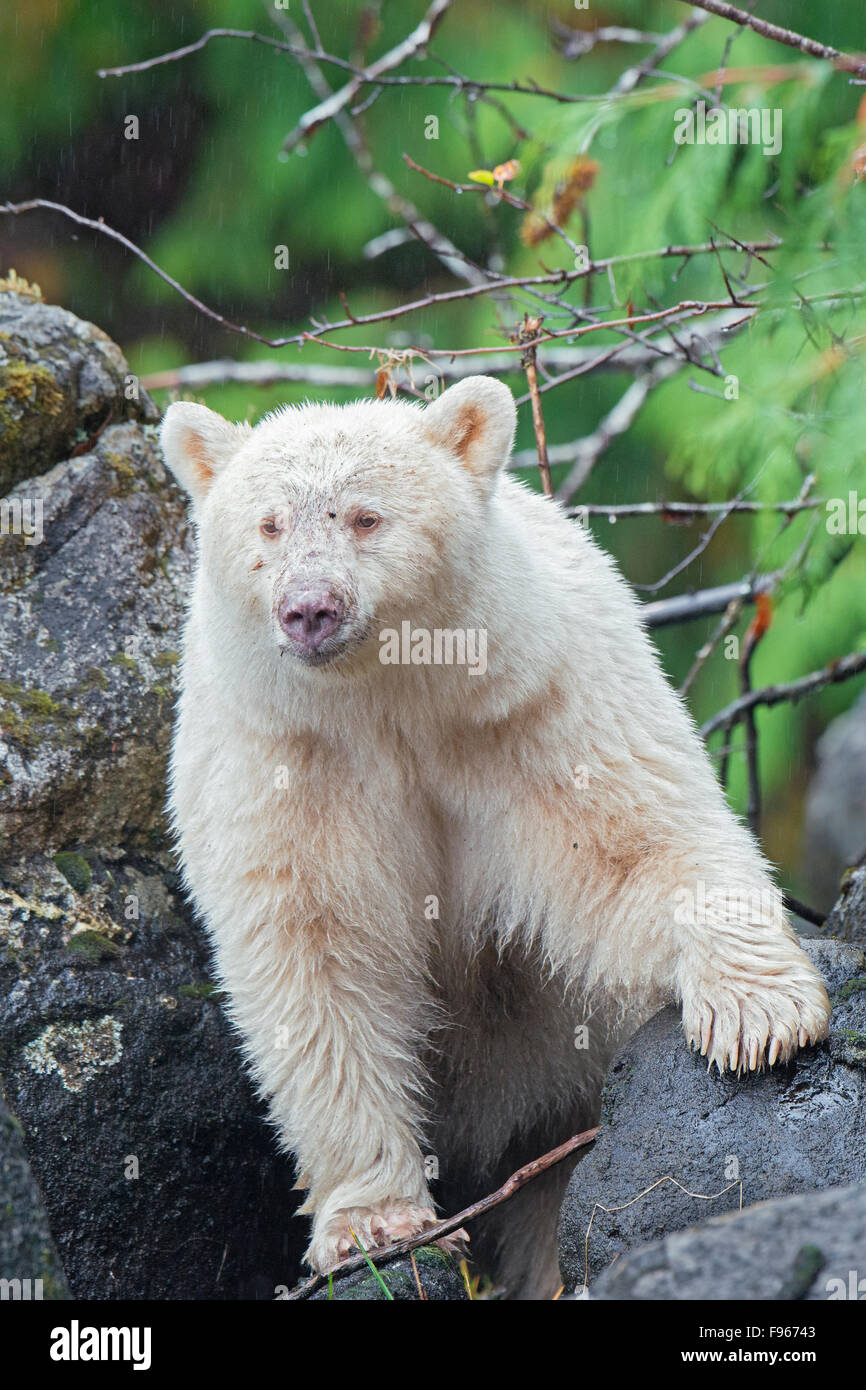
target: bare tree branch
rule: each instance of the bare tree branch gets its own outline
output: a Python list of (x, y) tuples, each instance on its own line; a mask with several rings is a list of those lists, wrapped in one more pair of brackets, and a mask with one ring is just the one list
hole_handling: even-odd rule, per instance
[[(296, 382), (324, 388), (337, 387), (370, 388), (373, 374), (367, 369), (331, 364), (261, 361), (249, 362), (219, 359), (151, 373), (141, 379), (146, 389), (204, 389), (213, 385), (236, 383), (254, 386), (268, 386), (281, 382)], [(603, 370), (634, 373), (656, 365), (661, 358), (673, 355), (680, 348), (665, 331), (643, 346), (641, 341), (618, 344), (615, 350), (596, 351), (592, 348), (545, 346), (545, 367), (563, 374), (539, 385), (540, 394), (571, 377)], [(734, 335), (728, 324), (733, 315), (724, 311), (706, 324), (702, 338), (719, 345)], [(514, 360), (494, 347), (487, 352), (483, 370), (490, 375), (504, 375), (518, 370)], [(476, 364), (461, 358), (442, 362), (437, 371), (443, 379), (458, 380), (477, 371)], [(574, 459), (577, 442), (547, 447), (552, 463), (568, 463)], [(690, 515), (703, 515), (728, 504), (676, 503), (672, 509), (691, 508)], [(665, 511), (664, 503), (639, 503), (633, 515), (654, 514)], [(529, 467), (535, 463), (535, 451), (524, 451), (515, 456), (515, 467)], [(407, 372), (394, 374), (396, 388), (413, 392)], [(601, 508), (597, 514), (631, 515), (628, 507)], [(765, 504), (750, 504), (737, 510), (762, 510)]]
[[(294, 52), (292, 45), (254, 31), (225, 28), (215, 28), (207, 31), (197, 40), (180, 48), (134, 63), (110, 68), (98, 69), (96, 74), (101, 78), (118, 77), (141, 72), (182, 59), (204, 49), (213, 39), (222, 38), (242, 39), (260, 43), (278, 51)], [(316, 55), (325, 60), (327, 55)]]
[[(337, 67), (351, 74), (359, 90), (366, 85), (377, 87), (447, 87), (457, 91), (485, 97), (492, 92), (545, 98), (559, 104), (590, 104), (599, 102), (599, 94), (561, 92), (546, 88), (531, 80), (526, 83), (512, 82), (480, 81), (455, 72), (444, 75), (418, 74), (373, 76), (370, 71), (336, 55), (307, 48), (301, 49), (256, 32), (224, 28), (207, 30), (196, 42), (134, 63), (96, 71), (100, 78), (119, 77), (137, 73), (180, 60), (206, 47), (213, 39), (226, 38), (256, 41), (298, 58), (305, 57)], [(304, 139), (295, 129), (288, 138)]]
[[(419, 310), (473, 296), (478, 292), (473, 286), (466, 289), (427, 295), (423, 299), (372, 314), (352, 316), (335, 323), (314, 322), (314, 329), (280, 340), (263, 340), (273, 347), (282, 347), (293, 343), (316, 342), (343, 352), (371, 354), (382, 350), (376, 346), (339, 344), (329, 341), (323, 334), (341, 331), (360, 325), (392, 321)], [(621, 318), (599, 320), (577, 327), (573, 326), (560, 330), (544, 330), (535, 346), (545, 346), (549, 343), (563, 339), (573, 340), (595, 332), (625, 329), (629, 334), (636, 325), (660, 324), (669, 319), (676, 323), (702, 317), (713, 310), (729, 309), (729, 300), (707, 301), (684, 300), (668, 307), (645, 313), (633, 312)], [(460, 357), (486, 355), (492, 352), (523, 352), (522, 347), (516, 345), (512, 347), (429, 348), (422, 353), (420, 349), (410, 349), (423, 356), (453, 359)], [(735, 328), (763, 306), (757, 302), (751, 302), (745, 307), (751, 312), (737, 318), (731, 326)], [(491, 287), (482, 287), (481, 292), (509, 287), (509, 282), (495, 282)]]
[(375, 82), (383, 75), (424, 50), (451, 4), (453, 0), (433, 0), (422, 20), (410, 34), (393, 48), (372, 63), (364, 70), (363, 77), (354, 77), (343, 87), (303, 115), (299, 123), (283, 142), (283, 149), (289, 152), (353, 101), (363, 83)]
[(641, 612), (642, 623), (649, 628), (661, 627), (698, 620), (726, 610), (733, 601), (754, 602), (758, 594), (766, 591), (769, 586), (776, 582), (777, 576), (773, 574), (744, 579), (740, 581), (648, 603), (643, 606)]
[[(797, 499), (775, 502), (755, 502), (736, 498), (726, 502), (669, 502), (665, 501), (609, 505), (599, 504), (576, 505), (565, 509), (566, 515), (582, 519), (593, 515), (615, 521), (657, 515), (667, 522), (683, 524), (705, 516), (721, 514), (726, 518), (731, 514), (744, 513), (752, 514), (773, 511), (792, 516), (802, 511), (816, 509), (824, 505), (824, 498)], [(570, 448), (574, 446), (568, 445), (557, 447)]]
[(796, 702), (807, 695), (830, 684), (835, 684), (852, 678), (866, 671), (866, 652), (859, 652), (838, 659), (819, 671), (815, 671), (790, 683), (766, 686), (743, 695), (715, 715), (702, 726), (701, 733), (705, 739), (718, 729), (730, 726), (739, 721), (746, 712), (760, 705), (769, 707), (784, 701)]
[(244, 326), (234, 324), (181, 286), (171, 275), (160, 267), (139, 247), (124, 235), (104, 222), (101, 218), (97, 220), (84, 217), (66, 206), (46, 199), (36, 198), (18, 204), (8, 203), (0, 205), (0, 215), (15, 215), (38, 209), (56, 211), (78, 224), (101, 234), (122, 245), (128, 250), (197, 310), (227, 330), (255, 340), (271, 347), (283, 346), (293, 339), (272, 340)]
[[(580, 270), (553, 272), (534, 276), (508, 277), (492, 276), (484, 283), (455, 290), (429, 294), (419, 299), (366, 315), (349, 314), (346, 318), (332, 323), (313, 320), (313, 328), (283, 337), (271, 338), (245, 326), (235, 324), (202, 302), (159, 266), (135, 243), (100, 219), (87, 218), (64, 205), (49, 200), (36, 198), (18, 204), (8, 203), (0, 205), (0, 215), (17, 215), (39, 209), (56, 211), (78, 224), (106, 236), (124, 246), (195, 308), (222, 327), (272, 348), (279, 348), (314, 341), (343, 352), (375, 353), (383, 350), (379, 346), (336, 344), (324, 337), (360, 325), (389, 322), (427, 308), (499, 291), (533, 285), (561, 284), (580, 278), (594, 269), (607, 268), (620, 261), (645, 259), (647, 253), (608, 258)], [(609, 329), (624, 329), (631, 334), (634, 325), (656, 324), (668, 319), (702, 317), (712, 310), (724, 310), (730, 307), (727, 301), (686, 301), (653, 312), (597, 321), (582, 326), (544, 332), (537, 345), (564, 338), (573, 339), (594, 331)], [(488, 354), (498, 349), (485, 347), (432, 349), (425, 355), (449, 358)], [(751, 301), (737, 306), (747, 312), (730, 325), (735, 327), (761, 306)], [(520, 344), (509, 348), (499, 348), (501, 352), (521, 352)], [(665, 257), (672, 253), (672, 248), (661, 248), (656, 254)]]
[(866, 58), (852, 56), (793, 31), (759, 18), (722, 0), (687, 0), (692, 4), (712, 15), (751, 29), (763, 37), (794, 48), (812, 57), (830, 61), (839, 69), (862, 77), (866, 75)]
[(549, 497), (553, 496), (544, 420), (538, 384), (535, 344), (541, 327), (541, 319), (524, 315), (524, 321), (512, 339), (517, 342), (529, 341), (531, 345), (526, 350), (521, 362), (526, 374), (531, 404), (533, 425), (536, 441), (538, 465), (544, 494)]
[(226, 359), (192, 364), (151, 373), (143, 377), (141, 384), (148, 390), (166, 389), (200, 391), (215, 385), (236, 384), (264, 387), (280, 383), (300, 383), (323, 389), (344, 387), (368, 391), (373, 387), (375, 371), (371, 368), (312, 363), (244, 362)]
[(590, 52), (600, 43), (620, 43), (638, 45), (658, 44), (664, 38), (660, 34), (617, 26), (603, 26), (595, 29), (581, 30), (571, 28), (554, 18), (552, 22), (553, 33), (560, 39), (559, 50), (562, 57), (568, 60), (580, 59)]

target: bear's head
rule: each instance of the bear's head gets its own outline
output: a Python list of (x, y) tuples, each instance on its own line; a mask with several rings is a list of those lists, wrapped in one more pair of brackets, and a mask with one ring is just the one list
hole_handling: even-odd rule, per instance
[(473, 551), (482, 546), (488, 508), (513, 441), (517, 413), (509, 388), (489, 377), (471, 377), (456, 383), (423, 409), (413, 402), (366, 400), (343, 406), (310, 404), (279, 409), (254, 426), (231, 424), (204, 406), (182, 402), (170, 405), (162, 423), (161, 442), (168, 465), (191, 498), (200, 541), (200, 576), (208, 602), (225, 607), (225, 618), (259, 627), (259, 634), (307, 667), (322, 667), (371, 645), (378, 632), (407, 620), (444, 626), (458, 609), (462, 595), (453, 591), (473, 568)]

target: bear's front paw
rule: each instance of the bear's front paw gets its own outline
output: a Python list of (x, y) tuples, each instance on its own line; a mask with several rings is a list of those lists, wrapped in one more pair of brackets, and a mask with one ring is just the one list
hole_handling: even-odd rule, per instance
[(828, 1035), (830, 1003), (821, 977), (811, 967), (776, 976), (705, 981), (683, 990), (683, 1028), (690, 1047), (708, 1059), (708, 1066), (716, 1065), (721, 1073), (727, 1069), (738, 1074), (789, 1061), (800, 1048), (819, 1042)]
[[(316, 1272), (328, 1272), (361, 1250), (374, 1251), (419, 1235), (437, 1223), (434, 1209), (403, 1198), (389, 1199), (374, 1207), (362, 1206), (338, 1210), (322, 1222), (317, 1220), (305, 1259)], [(457, 1232), (437, 1242), (444, 1248), (454, 1251), (461, 1249), (461, 1238), (466, 1238), (464, 1232)]]

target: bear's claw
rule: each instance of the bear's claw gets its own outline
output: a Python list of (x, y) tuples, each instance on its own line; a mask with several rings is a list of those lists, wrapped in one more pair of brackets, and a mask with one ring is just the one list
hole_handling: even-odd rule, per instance
[(795, 982), (764, 978), (755, 981), (753, 989), (735, 982), (716, 983), (690, 991), (683, 1002), (683, 1026), (690, 1049), (696, 1050), (722, 1073), (726, 1070), (736, 1074), (759, 1071), (790, 1060), (799, 1049), (822, 1041), (828, 1034), (830, 1005), (823, 983), (815, 971), (814, 977), (800, 974)]
[[(324, 1273), (335, 1268), (352, 1256), (363, 1251), (379, 1251), (417, 1235), (436, 1224), (437, 1218), (432, 1207), (420, 1205), (408, 1199), (387, 1199), (376, 1207), (359, 1207), (337, 1210), (327, 1221), (323, 1227), (315, 1230), (305, 1258), (314, 1270)], [(455, 1239), (461, 1232), (442, 1238), (439, 1244)]]

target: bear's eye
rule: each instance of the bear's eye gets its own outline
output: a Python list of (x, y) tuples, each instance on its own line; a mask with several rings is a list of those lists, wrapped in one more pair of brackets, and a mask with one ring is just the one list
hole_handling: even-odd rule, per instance
[(273, 538), (279, 534), (281, 529), (279, 525), (274, 518), (266, 518), (260, 524), (259, 530), (264, 536)]
[(378, 515), (371, 513), (362, 513), (355, 520), (355, 527), (360, 530), (369, 531), (375, 528), (379, 523), (381, 519)]

